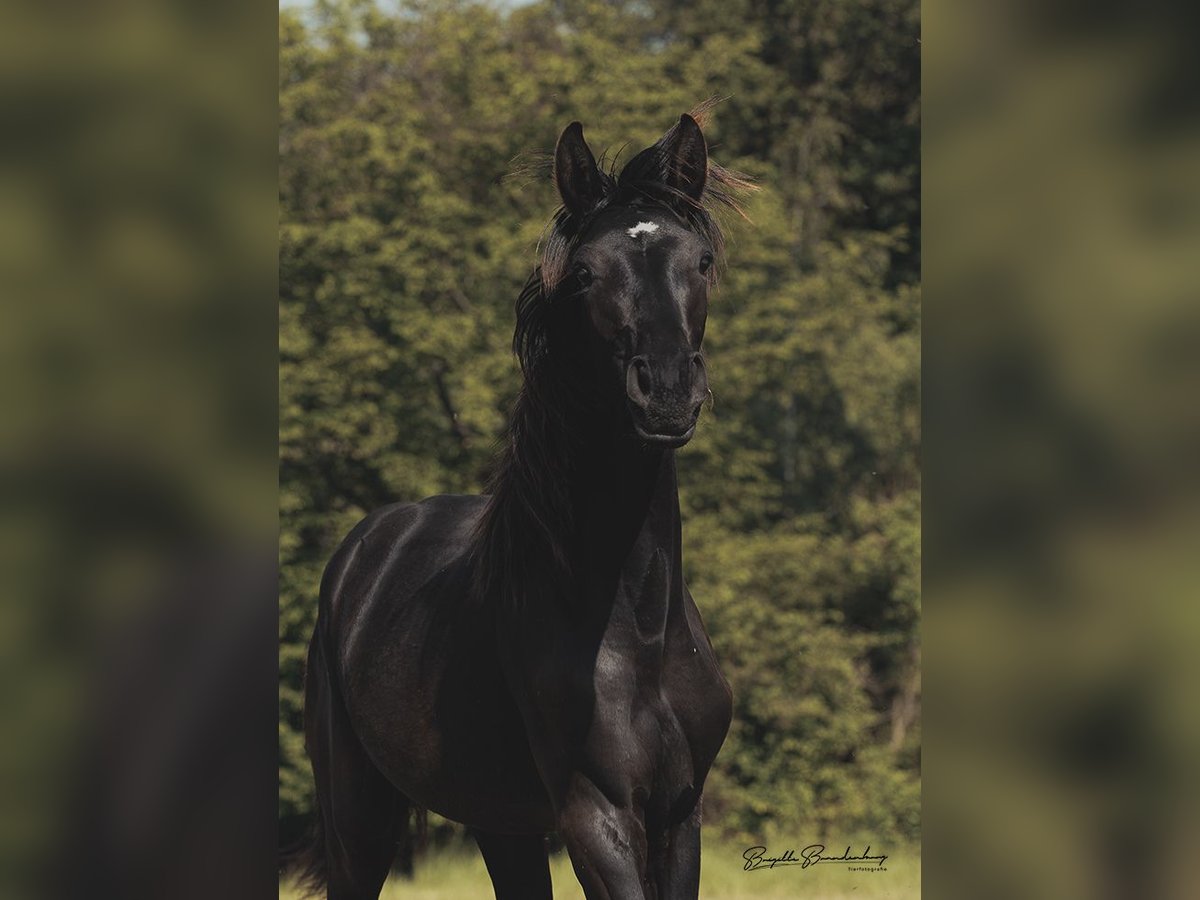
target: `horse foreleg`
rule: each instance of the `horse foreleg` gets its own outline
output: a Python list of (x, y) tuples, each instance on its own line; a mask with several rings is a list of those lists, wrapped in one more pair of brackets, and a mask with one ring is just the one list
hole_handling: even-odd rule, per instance
[(497, 900), (552, 900), (552, 891), (547, 852), (543, 835), (506, 835), (472, 829), (472, 833), (484, 858)]
[(566, 846), (576, 873), (588, 900), (644, 900), (647, 896), (645, 880), (646, 866), (646, 834), (641, 817), (631, 808), (618, 806), (586, 777), (576, 774), (560, 808), (558, 818), (559, 832)]
[(651, 867), (656, 872), (659, 888), (658, 897), (662, 900), (696, 900), (699, 894), (700, 877), (701, 819), (701, 805), (698, 799), (693, 808), (682, 821), (670, 827), (665, 845), (658, 860), (652, 860)]

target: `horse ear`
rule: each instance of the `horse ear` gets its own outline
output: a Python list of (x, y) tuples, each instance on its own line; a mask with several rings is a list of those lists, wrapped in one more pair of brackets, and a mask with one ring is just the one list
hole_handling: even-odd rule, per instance
[(666, 167), (665, 181), (668, 185), (682, 192), (693, 200), (699, 202), (706, 183), (708, 160), (706, 143), (699, 125), (692, 116), (683, 113), (678, 123), (663, 136), (659, 143), (664, 152)]
[(555, 150), (554, 175), (556, 185), (565, 208), (572, 214), (580, 215), (591, 211), (603, 197), (603, 181), (594, 157), (583, 137), (582, 124), (577, 121), (567, 126), (560, 136)]

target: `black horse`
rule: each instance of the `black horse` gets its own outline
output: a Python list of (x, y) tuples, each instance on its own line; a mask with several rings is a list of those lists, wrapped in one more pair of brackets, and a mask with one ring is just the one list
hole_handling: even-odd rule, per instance
[(688, 115), (616, 173), (599, 168), (577, 122), (565, 128), (556, 147), (554, 176), (563, 203), (546, 238), (542, 259), (518, 300), (514, 348), (525, 376), (490, 495), (440, 496), (374, 511), (348, 535), (325, 571), (306, 675), (306, 735), (320, 809), (313, 840), (303, 853), (309, 885), (333, 898), (376, 898), (406, 832), (410, 810), (425, 807), (471, 828), (500, 899), (552, 897), (544, 835), (558, 831), (588, 898), (696, 898), (699, 890), (701, 797), (704, 781), (731, 723), (731, 695), (683, 576), (674, 449), (689, 441), (709, 390), (701, 348), (709, 292), (723, 244), (712, 208), (728, 204), (747, 182), (709, 162), (700, 125)]

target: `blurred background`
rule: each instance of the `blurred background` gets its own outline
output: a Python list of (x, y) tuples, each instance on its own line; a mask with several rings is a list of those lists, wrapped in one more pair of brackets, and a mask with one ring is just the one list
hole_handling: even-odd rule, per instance
[[(741, 865), (746, 846), (870, 845), (914, 865), (919, 832), (921, 701), (919, 626), (919, 57), (917, 4), (911, 0), (840, 2), (535, 2), (516, 6), (442, 0), (382, 7), (369, 3), (324, 3), (280, 12), (281, 827), (285, 836), (299, 832), (312, 808), (311, 778), (302, 740), (302, 671), (322, 567), (349, 529), (374, 507), (437, 493), (480, 492), (520, 382), (511, 351), (514, 302), (533, 266), (537, 241), (558, 201), (547, 173), (534, 171), (567, 123), (581, 119), (592, 148), (628, 159), (701, 100), (721, 95), (706, 132), (713, 160), (752, 175), (762, 189), (747, 205), (748, 222), (730, 219), (727, 268), (711, 305), (706, 341), (715, 405), (679, 459), (686, 573), (735, 696), (734, 724), (705, 791), (706, 866)], [(428, 850), (462, 846), (461, 829), (434, 820)], [(794, 893), (799, 870), (770, 873), (773, 887)], [(860, 876), (866, 890), (899, 886), (884, 873)]]

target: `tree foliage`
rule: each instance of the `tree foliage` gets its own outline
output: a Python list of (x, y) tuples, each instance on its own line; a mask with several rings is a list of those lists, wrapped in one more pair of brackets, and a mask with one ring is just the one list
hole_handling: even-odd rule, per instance
[(281, 818), (291, 831), (312, 806), (300, 725), (302, 663), (323, 564), (348, 529), (373, 507), (397, 500), (480, 489), (518, 383), (511, 355), (512, 307), (556, 198), (548, 180), (531, 174), (529, 151), (549, 151), (564, 124), (580, 118), (594, 147), (643, 147), (699, 99), (721, 95), (706, 136), (718, 162), (751, 173), (763, 187), (748, 207), (750, 222), (731, 221), (728, 271), (711, 305), (706, 347), (716, 403), (679, 459), (687, 575), (735, 693), (735, 723), (706, 791), (706, 821), (728, 836), (916, 837), (919, 825), (919, 405), (918, 26), (915, 0), (699, 0), (548, 0), (510, 9), (461, 0), (407, 0), (386, 13), (367, 2), (322, 2), (304, 13), (280, 12)]

